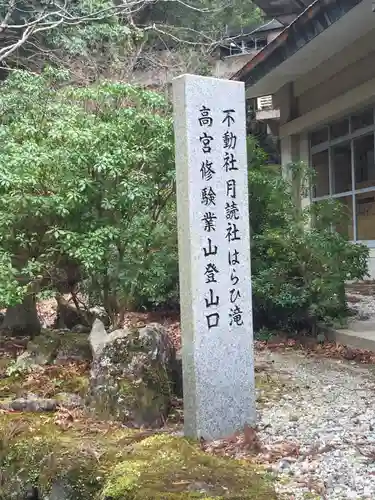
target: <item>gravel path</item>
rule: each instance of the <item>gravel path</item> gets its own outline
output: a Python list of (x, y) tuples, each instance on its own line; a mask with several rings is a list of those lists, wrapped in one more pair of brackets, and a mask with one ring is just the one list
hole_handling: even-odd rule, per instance
[(263, 444), (268, 445), (270, 450), (286, 444), (295, 444), (299, 452), (279, 460), (270, 467), (277, 475), (277, 489), (283, 499), (375, 499), (375, 373), (370, 366), (360, 366), (336, 360), (312, 358), (294, 351), (286, 352), (273, 352), (265, 351), (257, 354), (257, 363), (269, 370), (270, 377), (280, 388), (280, 397), (267, 400), (267, 390), (263, 387), (264, 397), (259, 412), (259, 436)]
[(347, 293), (348, 304), (355, 314), (355, 316), (353, 319), (365, 320), (374, 319), (375, 317), (375, 296), (371, 295), (365, 295), (357, 293)]

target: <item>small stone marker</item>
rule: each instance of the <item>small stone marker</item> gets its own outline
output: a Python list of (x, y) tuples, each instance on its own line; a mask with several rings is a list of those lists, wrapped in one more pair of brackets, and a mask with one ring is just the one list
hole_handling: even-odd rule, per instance
[(255, 404), (249, 225), (244, 83), (192, 75), (184, 75), (173, 80), (174, 117), (176, 154), (180, 289), (185, 427), (185, 435), (207, 439), (214, 439), (227, 436), (255, 422)]

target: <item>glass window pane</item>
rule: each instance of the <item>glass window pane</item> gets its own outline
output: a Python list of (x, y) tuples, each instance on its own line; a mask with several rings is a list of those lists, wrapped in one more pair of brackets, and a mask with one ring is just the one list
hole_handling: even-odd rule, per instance
[(315, 185), (313, 189), (313, 197), (319, 197), (329, 195), (329, 161), (328, 150), (312, 155), (312, 167), (315, 172)]
[(372, 107), (361, 112), (356, 114), (351, 117), (351, 128), (352, 132), (356, 131), (357, 130), (374, 124), (374, 112)]
[(353, 240), (353, 209), (352, 196), (347, 196), (342, 198), (338, 198), (337, 201), (341, 204), (342, 208), (342, 220), (337, 224), (335, 228), (337, 232), (338, 232), (350, 240)]
[(311, 147), (315, 146), (328, 141), (328, 127), (324, 127), (324, 128), (318, 130), (311, 133), (310, 140)]
[(347, 135), (349, 132), (349, 120), (347, 117), (346, 119), (339, 121), (335, 123), (330, 126), (330, 140), (334, 139)]
[(336, 194), (346, 192), (352, 190), (352, 183), (351, 160), (351, 147), (349, 142), (342, 145), (332, 147), (332, 171), (333, 193)]
[(356, 211), (357, 233), (357, 240), (375, 240), (375, 191), (373, 192), (363, 193), (356, 195)]
[(375, 173), (374, 150), (374, 137), (372, 133), (371, 134), (358, 138), (353, 141), (354, 145), (354, 159), (355, 173), (356, 189), (360, 189), (375, 186)]

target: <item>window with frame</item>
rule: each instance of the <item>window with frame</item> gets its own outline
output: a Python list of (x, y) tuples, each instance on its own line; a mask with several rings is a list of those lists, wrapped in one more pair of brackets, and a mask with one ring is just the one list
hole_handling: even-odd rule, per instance
[(336, 230), (344, 234), (352, 241), (366, 243), (370, 246), (375, 246), (375, 117), (375, 109), (371, 107), (316, 130), (310, 134), (310, 155), (311, 165), (315, 172), (315, 184), (312, 188), (312, 201), (317, 202), (327, 199), (336, 199), (342, 204), (342, 208), (347, 215), (347, 223), (339, 225)]

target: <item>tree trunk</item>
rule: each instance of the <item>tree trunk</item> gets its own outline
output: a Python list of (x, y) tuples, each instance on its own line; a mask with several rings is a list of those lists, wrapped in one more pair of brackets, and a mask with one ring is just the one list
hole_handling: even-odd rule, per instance
[(55, 327), (59, 329), (71, 329), (77, 325), (91, 326), (90, 322), (84, 316), (84, 311), (82, 311), (75, 306), (75, 304), (72, 304), (61, 295), (57, 293), (56, 297), (57, 305), (57, 314), (56, 318)]
[(26, 336), (33, 337), (41, 332), (41, 326), (37, 312), (36, 306), (35, 297), (31, 296), (27, 296), (22, 303), (8, 308), (6, 312), (4, 320), (1, 324), (0, 329), (1, 333), (11, 336)]

